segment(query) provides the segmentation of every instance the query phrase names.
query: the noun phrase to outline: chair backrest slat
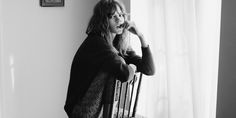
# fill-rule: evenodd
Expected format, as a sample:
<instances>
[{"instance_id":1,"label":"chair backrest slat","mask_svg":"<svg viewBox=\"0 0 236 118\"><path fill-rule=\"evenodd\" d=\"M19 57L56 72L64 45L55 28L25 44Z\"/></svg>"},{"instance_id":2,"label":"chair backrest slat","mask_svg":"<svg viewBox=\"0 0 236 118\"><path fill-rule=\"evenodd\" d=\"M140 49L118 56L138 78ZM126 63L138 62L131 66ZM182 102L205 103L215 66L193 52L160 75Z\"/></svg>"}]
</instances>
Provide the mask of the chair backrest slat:
<instances>
[{"instance_id":1,"label":"chair backrest slat","mask_svg":"<svg viewBox=\"0 0 236 118\"><path fill-rule=\"evenodd\" d=\"M135 100L133 112L132 117L135 117L136 115L136 113L138 101L140 91L142 79L142 73L140 73L138 86Z\"/></svg>"},{"instance_id":2,"label":"chair backrest slat","mask_svg":"<svg viewBox=\"0 0 236 118\"><path fill-rule=\"evenodd\" d=\"M127 96L127 92L129 88L129 84L130 83L126 82L125 92L124 96L123 105L123 109L122 118L124 117L126 106L125 108L126 104L127 98L126 100Z\"/></svg>"},{"instance_id":3,"label":"chair backrest slat","mask_svg":"<svg viewBox=\"0 0 236 118\"><path fill-rule=\"evenodd\" d=\"M132 88L131 91L131 95L129 103L128 114L129 117L130 115L130 111L133 97L134 89L134 84L135 82L132 82L131 84ZM137 76L135 74L134 77L134 81L136 80Z\"/></svg>"},{"instance_id":4,"label":"chair backrest slat","mask_svg":"<svg viewBox=\"0 0 236 118\"><path fill-rule=\"evenodd\" d=\"M117 110L117 114L116 118L120 117L119 116L119 113L121 100L121 96L123 85L122 83L120 87L118 86L115 87L119 87L118 92L119 90L119 94L117 95L119 95L118 104ZM118 81L117 81L117 82L121 83Z\"/></svg>"},{"instance_id":5,"label":"chair backrest slat","mask_svg":"<svg viewBox=\"0 0 236 118\"><path fill-rule=\"evenodd\" d=\"M111 110L106 113L112 113L112 115L108 118L130 118L131 116L130 117L131 113L133 118L134 117L136 116L136 112L137 108L139 95L141 86L142 78L142 73L139 74L139 79L137 78L137 74L135 74L134 79L130 82L121 83L120 81L116 80L114 92L113 90L113 103L112 108L109 109ZM134 108L131 110L132 106ZM118 101L117 99L118 96ZM136 81L137 79L137 83Z\"/></svg>"}]
</instances>

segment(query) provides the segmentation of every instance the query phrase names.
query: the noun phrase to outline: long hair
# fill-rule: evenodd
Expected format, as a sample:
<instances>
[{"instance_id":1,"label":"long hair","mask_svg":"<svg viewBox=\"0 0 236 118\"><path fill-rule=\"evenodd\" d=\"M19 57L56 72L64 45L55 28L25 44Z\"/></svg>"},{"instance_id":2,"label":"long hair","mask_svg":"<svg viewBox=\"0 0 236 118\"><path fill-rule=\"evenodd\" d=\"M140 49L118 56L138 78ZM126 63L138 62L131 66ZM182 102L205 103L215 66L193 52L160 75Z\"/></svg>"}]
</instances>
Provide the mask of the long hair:
<instances>
[{"instance_id":1,"label":"long hair","mask_svg":"<svg viewBox=\"0 0 236 118\"><path fill-rule=\"evenodd\" d=\"M124 18L127 19L127 14L124 6L123 3L120 2L116 0L100 0L95 6L93 12L93 14L88 24L87 31L86 29L86 34L95 33L100 35L105 38L108 43L116 48L116 50L120 52L122 55L126 55L126 51L130 49L128 36L128 32L125 28L122 34L116 35L113 42L110 42L113 40L109 40L110 37L109 20L113 14L117 11L117 6L118 6L123 14Z\"/></svg>"}]
</instances>

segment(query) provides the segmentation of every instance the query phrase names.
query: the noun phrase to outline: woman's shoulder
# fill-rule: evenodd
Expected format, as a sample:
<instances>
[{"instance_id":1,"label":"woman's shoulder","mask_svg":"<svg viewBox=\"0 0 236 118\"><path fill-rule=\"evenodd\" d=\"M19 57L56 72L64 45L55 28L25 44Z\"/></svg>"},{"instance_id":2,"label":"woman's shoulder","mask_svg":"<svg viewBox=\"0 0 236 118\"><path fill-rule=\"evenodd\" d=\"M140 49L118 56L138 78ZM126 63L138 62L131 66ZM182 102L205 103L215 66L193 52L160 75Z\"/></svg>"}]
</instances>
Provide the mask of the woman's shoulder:
<instances>
[{"instance_id":1,"label":"woman's shoulder","mask_svg":"<svg viewBox=\"0 0 236 118\"><path fill-rule=\"evenodd\" d=\"M90 35L92 34L88 35L87 37L84 41L79 48L79 52L83 52L93 54L103 53L108 52L106 53L113 52L112 49L112 48L106 40L106 39L98 35Z\"/></svg>"},{"instance_id":2,"label":"woman's shoulder","mask_svg":"<svg viewBox=\"0 0 236 118\"><path fill-rule=\"evenodd\" d=\"M87 38L86 39L85 38L86 42L91 43L95 45L105 45L106 43L106 42L105 38L100 35L94 34L88 34Z\"/></svg>"}]
</instances>

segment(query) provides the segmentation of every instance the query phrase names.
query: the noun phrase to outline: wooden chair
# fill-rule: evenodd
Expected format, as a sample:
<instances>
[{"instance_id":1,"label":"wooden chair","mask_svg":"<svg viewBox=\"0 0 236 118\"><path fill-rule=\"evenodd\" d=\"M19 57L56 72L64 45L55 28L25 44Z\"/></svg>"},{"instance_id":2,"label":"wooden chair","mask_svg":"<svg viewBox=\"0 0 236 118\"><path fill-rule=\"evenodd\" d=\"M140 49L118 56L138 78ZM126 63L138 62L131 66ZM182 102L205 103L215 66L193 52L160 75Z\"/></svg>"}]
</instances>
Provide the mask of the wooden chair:
<instances>
[{"instance_id":1,"label":"wooden chair","mask_svg":"<svg viewBox=\"0 0 236 118\"><path fill-rule=\"evenodd\" d=\"M109 103L111 104L105 104L103 112L103 118L132 118L136 117L136 111L138 103L139 94L141 86L142 80L142 73L137 73L134 75L134 79L130 82L126 82L122 83L118 80L112 80L110 84L109 88L106 89L106 92L111 94L106 94L111 96L108 97L113 98Z\"/></svg>"}]
</instances>

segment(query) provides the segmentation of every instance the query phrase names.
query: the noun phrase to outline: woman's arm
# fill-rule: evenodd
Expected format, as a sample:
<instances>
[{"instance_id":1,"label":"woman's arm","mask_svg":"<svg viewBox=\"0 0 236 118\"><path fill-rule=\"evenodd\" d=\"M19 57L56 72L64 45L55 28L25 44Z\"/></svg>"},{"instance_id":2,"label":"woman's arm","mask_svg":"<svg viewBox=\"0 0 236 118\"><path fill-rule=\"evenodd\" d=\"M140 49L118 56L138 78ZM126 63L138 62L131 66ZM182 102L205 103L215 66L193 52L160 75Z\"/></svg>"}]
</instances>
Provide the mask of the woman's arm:
<instances>
[{"instance_id":1,"label":"woman's arm","mask_svg":"<svg viewBox=\"0 0 236 118\"><path fill-rule=\"evenodd\" d=\"M127 29L129 29L127 30L136 35L137 35L140 41L142 47L148 47L148 45L144 38L143 34L140 32L134 22L126 21L125 24L124 28L125 27Z\"/></svg>"},{"instance_id":2,"label":"woman's arm","mask_svg":"<svg viewBox=\"0 0 236 118\"><path fill-rule=\"evenodd\" d=\"M132 33L138 36L139 40L141 44L142 53L142 57L139 56L134 53L136 52L132 51L128 52L128 56L125 59L127 63L131 63L136 65L137 67L137 71L140 72L141 72L147 75L153 75L155 73L155 69L153 59L152 54L150 50L149 46L146 41L142 33L139 31L134 22L132 22L126 21L126 25L125 28L126 28Z\"/></svg>"},{"instance_id":3,"label":"woman's arm","mask_svg":"<svg viewBox=\"0 0 236 118\"><path fill-rule=\"evenodd\" d=\"M106 54L105 62L103 66L104 69L108 72L109 72L116 77L118 77L116 78L122 82L124 82L132 80L134 75L136 71L136 70L132 65L128 65L123 58L116 54L110 51L109 50Z\"/></svg>"},{"instance_id":4,"label":"woman's arm","mask_svg":"<svg viewBox=\"0 0 236 118\"><path fill-rule=\"evenodd\" d=\"M136 65L137 69L137 72L141 72L146 75L154 75L155 71L154 63L151 51L150 50L149 46L145 47L141 47L142 51L142 57L141 57L138 55L133 51L131 51L127 52L128 55L124 58L127 64L132 64Z\"/></svg>"}]
</instances>

